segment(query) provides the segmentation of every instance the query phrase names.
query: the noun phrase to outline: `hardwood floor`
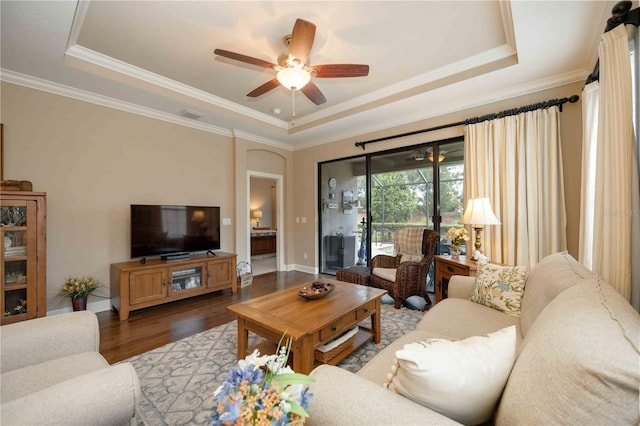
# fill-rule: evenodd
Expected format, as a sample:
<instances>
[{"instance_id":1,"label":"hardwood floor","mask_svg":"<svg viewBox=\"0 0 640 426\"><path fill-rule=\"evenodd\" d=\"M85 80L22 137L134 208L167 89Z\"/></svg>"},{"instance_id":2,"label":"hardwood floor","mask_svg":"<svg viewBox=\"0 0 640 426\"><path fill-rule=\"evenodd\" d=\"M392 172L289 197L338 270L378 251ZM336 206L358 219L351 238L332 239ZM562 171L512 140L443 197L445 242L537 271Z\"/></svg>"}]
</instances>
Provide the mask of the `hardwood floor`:
<instances>
[{"instance_id":1,"label":"hardwood floor","mask_svg":"<svg viewBox=\"0 0 640 426\"><path fill-rule=\"evenodd\" d=\"M100 352L110 364L120 361L183 338L234 320L235 316L224 309L229 305L310 281L319 276L295 271L293 272L274 272L254 277L252 285L241 289L234 295L229 289L192 298L131 312L128 320L120 321L116 312L102 312L97 314L100 328Z\"/></svg>"}]
</instances>

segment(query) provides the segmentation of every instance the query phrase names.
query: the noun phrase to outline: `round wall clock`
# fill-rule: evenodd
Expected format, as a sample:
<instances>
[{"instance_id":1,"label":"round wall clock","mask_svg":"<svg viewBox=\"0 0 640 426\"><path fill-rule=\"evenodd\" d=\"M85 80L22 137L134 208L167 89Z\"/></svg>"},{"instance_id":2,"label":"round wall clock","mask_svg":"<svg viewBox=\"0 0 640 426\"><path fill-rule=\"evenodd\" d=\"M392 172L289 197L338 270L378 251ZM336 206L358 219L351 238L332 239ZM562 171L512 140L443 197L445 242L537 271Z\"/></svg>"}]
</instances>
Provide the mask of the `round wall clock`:
<instances>
[{"instance_id":1,"label":"round wall clock","mask_svg":"<svg viewBox=\"0 0 640 426\"><path fill-rule=\"evenodd\" d=\"M335 189L337 185L337 180L333 177L331 177L328 182L329 188L331 189Z\"/></svg>"}]
</instances>

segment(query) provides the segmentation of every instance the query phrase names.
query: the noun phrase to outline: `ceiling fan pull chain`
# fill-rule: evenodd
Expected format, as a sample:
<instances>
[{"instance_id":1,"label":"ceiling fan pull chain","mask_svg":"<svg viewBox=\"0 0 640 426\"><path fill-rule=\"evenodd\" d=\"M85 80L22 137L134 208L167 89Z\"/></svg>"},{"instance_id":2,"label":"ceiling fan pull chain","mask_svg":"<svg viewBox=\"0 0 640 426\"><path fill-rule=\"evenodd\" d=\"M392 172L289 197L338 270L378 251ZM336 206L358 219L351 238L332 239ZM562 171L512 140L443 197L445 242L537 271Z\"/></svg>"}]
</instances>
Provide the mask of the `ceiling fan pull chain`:
<instances>
[{"instance_id":1,"label":"ceiling fan pull chain","mask_svg":"<svg viewBox=\"0 0 640 426\"><path fill-rule=\"evenodd\" d=\"M296 123L294 122L295 118L295 90L293 90L291 91L292 95L292 117L291 126L292 126Z\"/></svg>"}]
</instances>

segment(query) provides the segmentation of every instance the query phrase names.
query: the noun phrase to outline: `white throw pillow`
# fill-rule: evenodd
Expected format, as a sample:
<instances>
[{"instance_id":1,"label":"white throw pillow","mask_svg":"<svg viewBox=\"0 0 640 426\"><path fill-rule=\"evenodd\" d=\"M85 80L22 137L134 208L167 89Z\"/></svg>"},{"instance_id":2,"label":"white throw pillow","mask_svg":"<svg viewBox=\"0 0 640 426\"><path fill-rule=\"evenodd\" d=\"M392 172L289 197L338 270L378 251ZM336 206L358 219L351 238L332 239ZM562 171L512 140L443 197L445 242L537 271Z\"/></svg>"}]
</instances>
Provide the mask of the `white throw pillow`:
<instances>
[{"instance_id":1,"label":"white throw pillow","mask_svg":"<svg viewBox=\"0 0 640 426\"><path fill-rule=\"evenodd\" d=\"M403 349L396 351L396 362L384 386L397 393L463 424L479 424L490 420L510 373L516 357L516 326L511 326L484 336L476 336L458 341L452 341L441 339L432 339L405 345Z\"/></svg>"},{"instance_id":2,"label":"white throw pillow","mask_svg":"<svg viewBox=\"0 0 640 426\"><path fill-rule=\"evenodd\" d=\"M405 253L401 255L401 263L408 262L419 262L423 259L424 255L423 254Z\"/></svg>"},{"instance_id":3,"label":"white throw pillow","mask_svg":"<svg viewBox=\"0 0 640 426\"><path fill-rule=\"evenodd\" d=\"M521 313L521 308L526 276L526 266L502 266L488 263L478 265L476 280L470 298L471 301L477 303L499 310L507 314L520 317Z\"/></svg>"}]
</instances>

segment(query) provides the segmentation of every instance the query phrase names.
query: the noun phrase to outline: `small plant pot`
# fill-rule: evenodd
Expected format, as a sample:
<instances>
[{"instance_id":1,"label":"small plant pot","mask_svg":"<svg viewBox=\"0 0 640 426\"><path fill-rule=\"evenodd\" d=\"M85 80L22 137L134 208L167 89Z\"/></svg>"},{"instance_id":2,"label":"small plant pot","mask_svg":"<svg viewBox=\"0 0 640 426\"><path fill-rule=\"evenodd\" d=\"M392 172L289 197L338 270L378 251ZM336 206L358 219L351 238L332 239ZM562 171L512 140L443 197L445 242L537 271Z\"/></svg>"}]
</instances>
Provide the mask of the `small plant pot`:
<instances>
[{"instance_id":1,"label":"small plant pot","mask_svg":"<svg viewBox=\"0 0 640 426\"><path fill-rule=\"evenodd\" d=\"M72 303L73 311L82 311L87 309L87 297L83 297L85 298L77 299L71 299Z\"/></svg>"}]
</instances>

